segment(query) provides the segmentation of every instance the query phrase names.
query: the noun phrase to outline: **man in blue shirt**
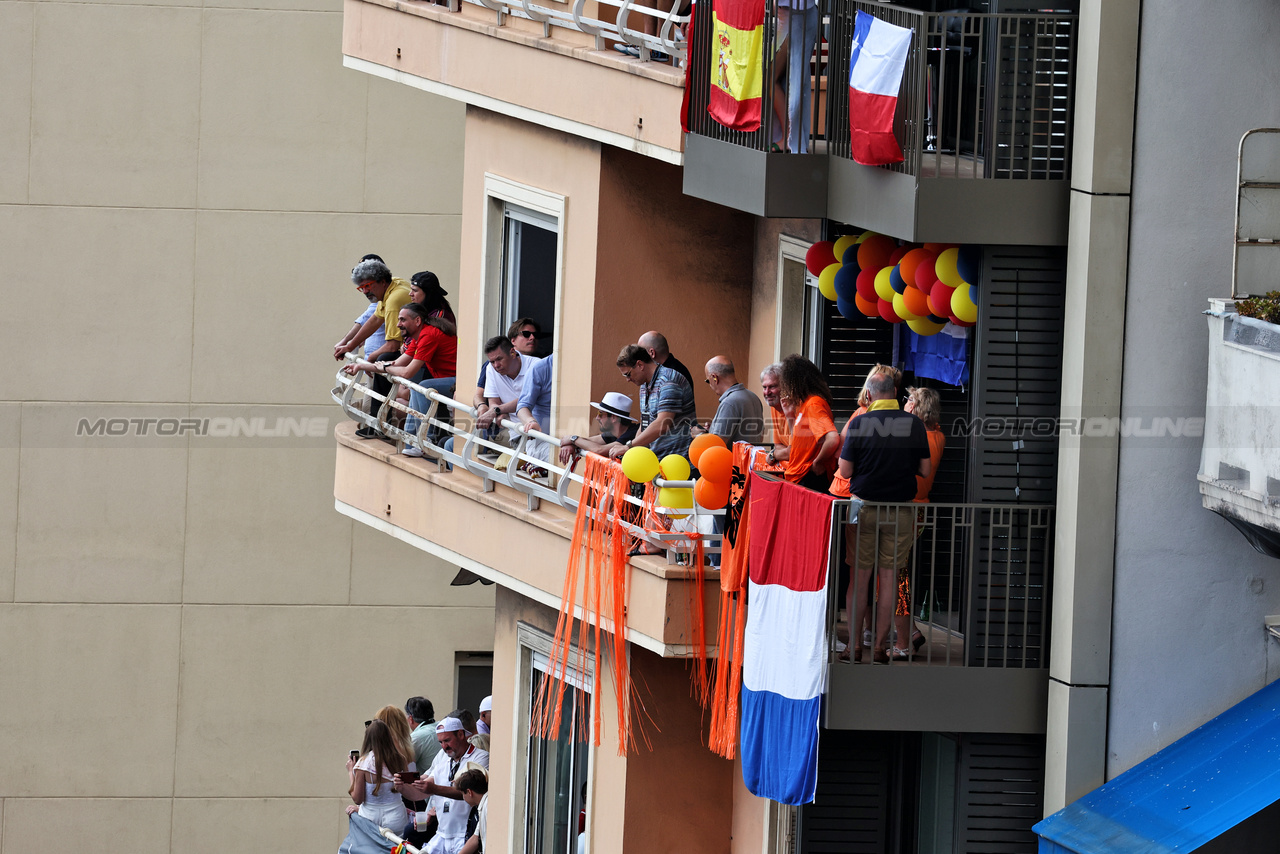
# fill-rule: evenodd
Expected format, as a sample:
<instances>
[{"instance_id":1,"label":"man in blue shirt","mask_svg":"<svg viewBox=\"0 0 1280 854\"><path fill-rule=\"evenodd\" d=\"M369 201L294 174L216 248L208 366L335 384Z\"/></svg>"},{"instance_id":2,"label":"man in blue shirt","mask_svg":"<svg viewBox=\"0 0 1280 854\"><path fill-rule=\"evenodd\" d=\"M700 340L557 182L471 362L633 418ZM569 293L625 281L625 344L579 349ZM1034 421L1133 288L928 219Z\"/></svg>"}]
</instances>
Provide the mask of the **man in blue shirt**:
<instances>
[{"instance_id":1,"label":"man in blue shirt","mask_svg":"<svg viewBox=\"0 0 1280 854\"><path fill-rule=\"evenodd\" d=\"M623 348L616 362L623 378L640 388L641 430L631 442L611 448L610 455L620 459L630 446L645 446L651 448L660 459L672 453L686 455L691 439L691 427L695 424L696 412L692 387L682 374L657 363L645 348L634 344Z\"/></svg>"}]
</instances>

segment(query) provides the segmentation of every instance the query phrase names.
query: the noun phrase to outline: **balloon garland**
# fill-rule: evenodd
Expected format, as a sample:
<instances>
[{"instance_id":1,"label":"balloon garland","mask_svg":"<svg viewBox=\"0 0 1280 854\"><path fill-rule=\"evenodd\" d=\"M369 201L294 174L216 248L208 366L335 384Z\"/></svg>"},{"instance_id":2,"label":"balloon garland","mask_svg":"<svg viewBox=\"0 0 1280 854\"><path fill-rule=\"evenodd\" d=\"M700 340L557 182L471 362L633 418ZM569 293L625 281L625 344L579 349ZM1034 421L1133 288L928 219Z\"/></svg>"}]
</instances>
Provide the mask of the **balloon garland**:
<instances>
[{"instance_id":1,"label":"balloon garland","mask_svg":"<svg viewBox=\"0 0 1280 854\"><path fill-rule=\"evenodd\" d=\"M845 235L835 241L814 242L806 254L806 268L818 279L819 290L826 299L836 303L840 315L851 320L858 314L895 324L905 322L911 330L922 337L937 334L948 322L957 326L973 326L978 318L977 282L981 267L980 246L934 243L900 245L888 236L867 231L857 235ZM719 496L709 486L704 489L710 500Z\"/></svg>"}]
</instances>

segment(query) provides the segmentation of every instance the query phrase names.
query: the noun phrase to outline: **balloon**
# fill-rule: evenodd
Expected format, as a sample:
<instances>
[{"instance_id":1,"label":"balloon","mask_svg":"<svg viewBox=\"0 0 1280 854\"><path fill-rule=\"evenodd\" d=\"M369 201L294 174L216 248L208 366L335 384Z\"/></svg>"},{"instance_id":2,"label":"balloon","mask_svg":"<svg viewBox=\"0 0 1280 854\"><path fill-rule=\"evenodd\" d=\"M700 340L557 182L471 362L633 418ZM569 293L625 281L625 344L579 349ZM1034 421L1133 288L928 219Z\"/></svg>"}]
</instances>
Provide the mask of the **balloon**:
<instances>
[{"instance_id":1,"label":"balloon","mask_svg":"<svg viewBox=\"0 0 1280 854\"><path fill-rule=\"evenodd\" d=\"M967 244L960 247L956 265L958 273L965 282L976 285L980 277L982 255L980 246L972 244Z\"/></svg>"},{"instance_id":2,"label":"balloon","mask_svg":"<svg viewBox=\"0 0 1280 854\"><path fill-rule=\"evenodd\" d=\"M892 303L881 299L877 305L880 317L890 323L898 323L902 322L902 318L896 314Z\"/></svg>"},{"instance_id":3,"label":"balloon","mask_svg":"<svg viewBox=\"0 0 1280 854\"><path fill-rule=\"evenodd\" d=\"M691 479L691 466L689 460L678 454L672 453L662 458L660 465L660 472L663 480L672 481L683 481Z\"/></svg>"},{"instance_id":4,"label":"balloon","mask_svg":"<svg viewBox=\"0 0 1280 854\"><path fill-rule=\"evenodd\" d=\"M896 265L913 247L909 246L901 246L894 249L891 253L888 262L890 264Z\"/></svg>"},{"instance_id":5,"label":"balloon","mask_svg":"<svg viewBox=\"0 0 1280 854\"><path fill-rule=\"evenodd\" d=\"M858 253L858 262L861 269L879 269L890 264L889 257L897 246L893 239L883 235L875 234L868 237L861 243Z\"/></svg>"},{"instance_id":6,"label":"balloon","mask_svg":"<svg viewBox=\"0 0 1280 854\"><path fill-rule=\"evenodd\" d=\"M870 237L874 236L876 233L871 230L866 230L856 239L856 243L860 244Z\"/></svg>"},{"instance_id":7,"label":"balloon","mask_svg":"<svg viewBox=\"0 0 1280 854\"><path fill-rule=\"evenodd\" d=\"M895 265L891 268L890 281L890 285L895 293L900 294L905 290L906 284L901 275L899 267Z\"/></svg>"},{"instance_id":8,"label":"balloon","mask_svg":"<svg viewBox=\"0 0 1280 854\"><path fill-rule=\"evenodd\" d=\"M822 270L837 261L833 251L834 243L830 241L820 241L812 245L806 253L805 263L809 272L816 276L821 274Z\"/></svg>"},{"instance_id":9,"label":"balloon","mask_svg":"<svg viewBox=\"0 0 1280 854\"><path fill-rule=\"evenodd\" d=\"M710 481L703 477L696 482L693 492L697 504L708 510L716 510L724 507L728 501L730 489L730 483L717 483Z\"/></svg>"},{"instance_id":10,"label":"balloon","mask_svg":"<svg viewBox=\"0 0 1280 854\"><path fill-rule=\"evenodd\" d=\"M971 327L977 324L975 322L966 322L952 315L949 319L950 323L958 327Z\"/></svg>"},{"instance_id":11,"label":"balloon","mask_svg":"<svg viewBox=\"0 0 1280 854\"><path fill-rule=\"evenodd\" d=\"M878 297L867 299L860 293L855 296L855 304L858 310L864 315L871 318L876 318L880 317L878 306Z\"/></svg>"},{"instance_id":12,"label":"balloon","mask_svg":"<svg viewBox=\"0 0 1280 854\"><path fill-rule=\"evenodd\" d=\"M959 253L957 247L946 250L940 254L935 262L935 270L939 280L951 287L958 288L963 282L956 268L956 263Z\"/></svg>"},{"instance_id":13,"label":"balloon","mask_svg":"<svg viewBox=\"0 0 1280 854\"><path fill-rule=\"evenodd\" d=\"M856 286L857 294L865 300L874 301L878 296L875 284L878 271L869 269L863 270L858 274L856 281Z\"/></svg>"},{"instance_id":14,"label":"balloon","mask_svg":"<svg viewBox=\"0 0 1280 854\"><path fill-rule=\"evenodd\" d=\"M837 294L834 283L835 277L841 268L841 265L837 263L832 263L822 270L818 277L818 288L822 295L829 300L833 301L837 298Z\"/></svg>"},{"instance_id":15,"label":"balloon","mask_svg":"<svg viewBox=\"0 0 1280 854\"><path fill-rule=\"evenodd\" d=\"M856 320L859 315L854 301L847 300L838 296L836 302L837 312L844 318L848 320ZM857 298L856 292L854 297Z\"/></svg>"},{"instance_id":16,"label":"balloon","mask_svg":"<svg viewBox=\"0 0 1280 854\"><path fill-rule=\"evenodd\" d=\"M936 256L937 255L949 248L957 247L959 244L947 243L925 243L923 247L932 254Z\"/></svg>"},{"instance_id":17,"label":"balloon","mask_svg":"<svg viewBox=\"0 0 1280 854\"><path fill-rule=\"evenodd\" d=\"M942 329L945 324L931 322L926 316L906 321L909 328L918 335L926 337L936 334Z\"/></svg>"},{"instance_id":18,"label":"balloon","mask_svg":"<svg viewBox=\"0 0 1280 854\"><path fill-rule=\"evenodd\" d=\"M712 447L726 447L724 440L718 435L710 433L702 433L692 439L689 448L689 459L694 467L698 466L700 457L705 450Z\"/></svg>"},{"instance_id":19,"label":"balloon","mask_svg":"<svg viewBox=\"0 0 1280 854\"><path fill-rule=\"evenodd\" d=\"M934 323L941 325L944 325L949 322L948 316L940 316L930 313L927 318Z\"/></svg>"},{"instance_id":20,"label":"balloon","mask_svg":"<svg viewBox=\"0 0 1280 854\"><path fill-rule=\"evenodd\" d=\"M733 453L727 448L709 448L703 453L699 470L702 478L712 482L728 484L732 477L733 469Z\"/></svg>"},{"instance_id":21,"label":"balloon","mask_svg":"<svg viewBox=\"0 0 1280 854\"><path fill-rule=\"evenodd\" d=\"M921 248L915 248L905 254L899 263L899 266L903 280L909 285L916 285L916 273L920 264L925 260L933 257L925 250Z\"/></svg>"},{"instance_id":22,"label":"balloon","mask_svg":"<svg viewBox=\"0 0 1280 854\"><path fill-rule=\"evenodd\" d=\"M844 255L850 246L856 245L857 239L857 235L845 235L836 240L833 247L833 255L837 261L842 261Z\"/></svg>"},{"instance_id":23,"label":"balloon","mask_svg":"<svg viewBox=\"0 0 1280 854\"><path fill-rule=\"evenodd\" d=\"M837 298L851 302L856 291L856 285L860 270L855 266L841 266L834 277L834 287Z\"/></svg>"},{"instance_id":24,"label":"balloon","mask_svg":"<svg viewBox=\"0 0 1280 854\"><path fill-rule=\"evenodd\" d=\"M886 266L879 269L874 281L875 291L880 299L886 301L891 301L895 292L890 282L892 267Z\"/></svg>"},{"instance_id":25,"label":"balloon","mask_svg":"<svg viewBox=\"0 0 1280 854\"><path fill-rule=\"evenodd\" d=\"M630 449L623 455L622 462L623 471L629 480L636 483L646 483L652 481L659 473L660 465L656 454L647 447L635 446Z\"/></svg>"},{"instance_id":26,"label":"balloon","mask_svg":"<svg viewBox=\"0 0 1280 854\"><path fill-rule=\"evenodd\" d=\"M926 255L916 267L914 275L916 287L927 295L938 280L935 268L936 256Z\"/></svg>"},{"instance_id":27,"label":"balloon","mask_svg":"<svg viewBox=\"0 0 1280 854\"><path fill-rule=\"evenodd\" d=\"M931 314L946 317L951 316L951 301L954 290L942 283L935 284L928 297L928 303Z\"/></svg>"},{"instance_id":28,"label":"balloon","mask_svg":"<svg viewBox=\"0 0 1280 854\"><path fill-rule=\"evenodd\" d=\"M928 302L928 298L917 288L908 286L903 292L902 297L908 311L920 317L926 317L930 312L930 308Z\"/></svg>"},{"instance_id":29,"label":"balloon","mask_svg":"<svg viewBox=\"0 0 1280 854\"><path fill-rule=\"evenodd\" d=\"M968 323L976 322L978 313L977 306L973 299L972 286L966 284L961 287L957 287L952 296L951 302L952 314L961 321Z\"/></svg>"},{"instance_id":30,"label":"balloon","mask_svg":"<svg viewBox=\"0 0 1280 854\"><path fill-rule=\"evenodd\" d=\"M892 303L893 310L902 320L912 320L917 319L918 315L910 311L905 302L905 298L903 294L895 294Z\"/></svg>"},{"instance_id":31,"label":"balloon","mask_svg":"<svg viewBox=\"0 0 1280 854\"><path fill-rule=\"evenodd\" d=\"M857 256L859 248L859 244L855 243L849 246L839 260L846 267L852 267L859 270L861 269L857 261Z\"/></svg>"},{"instance_id":32,"label":"balloon","mask_svg":"<svg viewBox=\"0 0 1280 854\"><path fill-rule=\"evenodd\" d=\"M660 507L678 509L693 508L693 490L688 488L661 488L658 493L657 502ZM669 513L670 518L683 518L689 515L688 513Z\"/></svg>"}]
</instances>

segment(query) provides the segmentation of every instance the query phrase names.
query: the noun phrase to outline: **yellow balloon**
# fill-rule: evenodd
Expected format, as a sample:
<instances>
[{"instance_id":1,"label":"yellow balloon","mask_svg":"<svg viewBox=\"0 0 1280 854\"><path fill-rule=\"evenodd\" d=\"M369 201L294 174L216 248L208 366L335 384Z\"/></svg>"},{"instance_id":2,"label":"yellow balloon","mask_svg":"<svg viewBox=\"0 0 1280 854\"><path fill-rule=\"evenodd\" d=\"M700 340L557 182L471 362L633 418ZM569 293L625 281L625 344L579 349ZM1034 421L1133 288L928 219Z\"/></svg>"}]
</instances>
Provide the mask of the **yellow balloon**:
<instances>
[{"instance_id":1,"label":"yellow balloon","mask_svg":"<svg viewBox=\"0 0 1280 854\"><path fill-rule=\"evenodd\" d=\"M877 295L886 301L891 302L896 294L891 284L890 279L893 267L891 266L885 266L876 274L874 285Z\"/></svg>"},{"instance_id":2,"label":"yellow balloon","mask_svg":"<svg viewBox=\"0 0 1280 854\"><path fill-rule=\"evenodd\" d=\"M689 461L681 455L673 453L662 458L660 464L660 472L663 479L673 481L682 481L689 480L691 476L691 466Z\"/></svg>"},{"instance_id":3,"label":"yellow balloon","mask_svg":"<svg viewBox=\"0 0 1280 854\"><path fill-rule=\"evenodd\" d=\"M857 237L855 242L859 244L863 242L868 238L876 234L875 231L867 230Z\"/></svg>"},{"instance_id":4,"label":"yellow balloon","mask_svg":"<svg viewBox=\"0 0 1280 854\"><path fill-rule=\"evenodd\" d=\"M907 308L904 295L895 292L892 299L894 311L904 320L911 321L918 319L920 316L912 312Z\"/></svg>"},{"instance_id":5,"label":"yellow balloon","mask_svg":"<svg viewBox=\"0 0 1280 854\"><path fill-rule=\"evenodd\" d=\"M688 488L661 488L656 501L660 507L675 509L691 509L694 505L693 490ZM684 518L689 513L670 513L670 518Z\"/></svg>"},{"instance_id":6,"label":"yellow balloon","mask_svg":"<svg viewBox=\"0 0 1280 854\"><path fill-rule=\"evenodd\" d=\"M978 309L971 292L972 286L964 283L952 293L951 306L953 315L960 320L969 323L976 322L978 315Z\"/></svg>"},{"instance_id":7,"label":"yellow balloon","mask_svg":"<svg viewBox=\"0 0 1280 854\"><path fill-rule=\"evenodd\" d=\"M629 480L636 483L646 483L653 480L659 473L659 461L655 453L647 447L635 446L630 449L624 454L621 462L624 473Z\"/></svg>"},{"instance_id":8,"label":"yellow balloon","mask_svg":"<svg viewBox=\"0 0 1280 854\"><path fill-rule=\"evenodd\" d=\"M818 287L823 296L834 302L837 298L834 281L836 273L841 269L842 264L838 263L834 263L824 268L818 278Z\"/></svg>"},{"instance_id":9,"label":"yellow balloon","mask_svg":"<svg viewBox=\"0 0 1280 854\"><path fill-rule=\"evenodd\" d=\"M837 260L841 262L847 249L858 242L858 237L855 235L844 235L835 242L834 249L834 255Z\"/></svg>"},{"instance_id":10,"label":"yellow balloon","mask_svg":"<svg viewBox=\"0 0 1280 854\"><path fill-rule=\"evenodd\" d=\"M936 334L941 331L946 323L935 323L925 316L907 321L908 327L919 336L927 337Z\"/></svg>"},{"instance_id":11,"label":"yellow balloon","mask_svg":"<svg viewBox=\"0 0 1280 854\"><path fill-rule=\"evenodd\" d=\"M935 262L935 271L939 280L950 287L958 288L965 283L957 270L957 263L959 252L959 248L950 248L940 253Z\"/></svg>"}]
</instances>

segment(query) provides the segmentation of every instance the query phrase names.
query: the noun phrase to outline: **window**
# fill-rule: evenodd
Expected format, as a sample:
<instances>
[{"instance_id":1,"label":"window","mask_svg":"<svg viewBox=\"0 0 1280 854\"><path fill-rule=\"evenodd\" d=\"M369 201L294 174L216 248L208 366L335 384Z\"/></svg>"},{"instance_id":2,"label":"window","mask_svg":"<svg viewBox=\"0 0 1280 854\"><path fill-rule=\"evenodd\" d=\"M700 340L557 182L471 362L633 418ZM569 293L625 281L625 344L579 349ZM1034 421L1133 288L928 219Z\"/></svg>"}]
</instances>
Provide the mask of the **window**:
<instances>
[{"instance_id":1,"label":"window","mask_svg":"<svg viewBox=\"0 0 1280 854\"><path fill-rule=\"evenodd\" d=\"M777 343L776 360L797 352L823 368L823 338L826 330L827 302L817 287L817 279L807 271L804 260L809 244L783 234L779 242L779 259L776 334Z\"/></svg>"},{"instance_id":2,"label":"window","mask_svg":"<svg viewBox=\"0 0 1280 854\"><path fill-rule=\"evenodd\" d=\"M519 317L532 317L543 330L537 355L544 356L552 352L556 284L558 223L552 218L507 202L503 212L502 275L499 312L501 319L500 328L504 330Z\"/></svg>"},{"instance_id":3,"label":"window","mask_svg":"<svg viewBox=\"0 0 1280 854\"><path fill-rule=\"evenodd\" d=\"M455 656L456 678L456 708L467 709L478 715L480 702L492 693L493 655L489 652L457 652Z\"/></svg>"},{"instance_id":4,"label":"window","mask_svg":"<svg viewBox=\"0 0 1280 854\"><path fill-rule=\"evenodd\" d=\"M579 835L585 832L589 776L592 752L590 742L594 676L570 666L566 673L560 726L555 739L541 737L534 732L533 714L541 688L549 680L551 637L522 623L517 626L521 657L520 680L521 727L517 731L523 735L525 794L523 801L523 820L515 825L523 829L525 854L577 854Z\"/></svg>"}]
</instances>

